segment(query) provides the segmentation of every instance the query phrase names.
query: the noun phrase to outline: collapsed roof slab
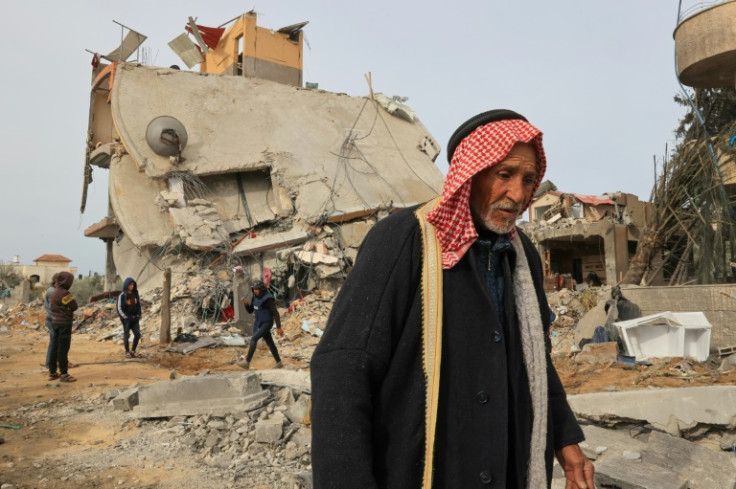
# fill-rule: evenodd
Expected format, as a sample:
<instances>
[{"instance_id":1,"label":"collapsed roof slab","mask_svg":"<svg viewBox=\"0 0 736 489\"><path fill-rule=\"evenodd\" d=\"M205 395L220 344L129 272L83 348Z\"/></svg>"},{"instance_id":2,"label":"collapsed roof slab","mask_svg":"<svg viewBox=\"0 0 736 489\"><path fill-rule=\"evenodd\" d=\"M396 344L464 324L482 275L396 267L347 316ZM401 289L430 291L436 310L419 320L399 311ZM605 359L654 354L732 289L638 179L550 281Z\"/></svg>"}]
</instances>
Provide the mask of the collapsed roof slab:
<instances>
[{"instance_id":1,"label":"collapsed roof slab","mask_svg":"<svg viewBox=\"0 0 736 489\"><path fill-rule=\"evenodd\" d=\"M175 170L202 176L270 168L271 175L295 201L297 214L308 221L361 210L392 206L405 207L429 200L441 192L443 176L434 163L438 151L427 154L426 140L431 137L420 121L410 122L390 115L376 102L366 98L299 88L259 79L208 75L161 68L152 68L131 64L120 64L117 68L111 97L113 120L126 150L148 177L162 179ZM174 117L186 127L188 142L182 153L184 161L174 166L168 157L158 156L145 140L147 125L162 114Z\"/></svg>"},{"instance_id":2,"label":"collapsed roof slab","mask_svg":"<svg viewBox=\"0 0 736 489\"><path fill-rule=\"evenodd\" d=\"M680 435L681 431L691 429L700 424L719 426L730 429L736 427L736 386L708 386L699 387L585 394L568 396L568 402L577 416L594 421L615 424L621 421L637 420L650 423L657 429L676 436Z\"/></svg>"}]
</instances>

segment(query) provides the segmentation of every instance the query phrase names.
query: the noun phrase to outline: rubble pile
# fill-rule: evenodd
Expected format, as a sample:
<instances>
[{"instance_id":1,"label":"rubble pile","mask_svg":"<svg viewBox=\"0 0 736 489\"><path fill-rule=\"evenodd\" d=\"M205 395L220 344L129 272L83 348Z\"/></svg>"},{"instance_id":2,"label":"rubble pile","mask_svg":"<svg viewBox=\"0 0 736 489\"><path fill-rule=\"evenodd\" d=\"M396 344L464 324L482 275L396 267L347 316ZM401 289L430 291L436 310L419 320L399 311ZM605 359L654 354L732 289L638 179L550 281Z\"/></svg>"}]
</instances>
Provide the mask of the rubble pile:
<instances>
[{"instance_id":1,"label":"rubble pile","mask_svg":"<svg viewBox=\"0 0 736 489\"><path fill-rule=\"evenodd\" d=\"M85 175L91 177L94 167L108 172L110 205L104 209L105 218L85 230L85 236L110 242L108 260L116 266L105 275L133 276L144 293L162 285L162 270L171 269L174 283L193 269L223 265L230 268L241 266L247 279L258 279L269 268L280 295L290 301L299 297L299 292L328 288L333 280L342 281L368 228L389 212L425 202L441 194L443 175L434 163L440 148L411 110L397 102L385 106L374 100L286 85L280 80L234 76L210 76L173 69L122 62L96 67L91 93L115 98L116 104L100 103L92 96L90 111L99 115L90 121L85 158ZM182 135L175 156L160 148L158 131ZM300 48L290 39L281 39L282 49ZM81 212L85 212L87 184L92 180L86 177ZM116 120L114 130L101 122L105 117ZM228 93L227 98L200 95ZM256 22L252 12L247 22Z\"/></svg>"},{"instance_id":2,"label":"rubble pile","mask_svg":"<svg viewBox=\"0 0 736 489\"><path fill-rule=\"evenodd\" d=\"M143 470L157 467L173 458L188 460L192 469L198 473L197 480L179 487L231 488L242 487L247 480L247 487L269 487L277 489L294 489L311 488L311 434L309 415L309 394L295 388L271 386L269 396L263 406L248 412L241 412L220 416L203 415L131 420L127 416L112 409L112 401L120 392L115 388L92 398L80 398L69 401L48 400L19 408L8 415L23 420L24 427L51 420L63 425L75 416L87 417L91 422L117 416L116 443L106 448L101 440L98 447L77 452L71 450L62 457L51 455L36 463L37 482L41 487L58 478L58 472L65 473L61 481L91 482L107 469L109 479L114 477L114 468L134 464ZM136 479L123 482L139 487ZM64 441L61 446L70 446Z\"/></svg>"},{"instance_id":3,"label":"rubble pile","mask_svg":"<svg viewBox=\"0 0 736 489\"><path fill-rule=\"evenodd\" d=\"M187 416L177 416L166 419L144 419L135 421L145 435L128 438L121 447L126 451L139 452L151 451L156 446L169 452L179 453L203 469L215 480L226 483L222 487L241 487L238 481L247 480L250 487L266 487L296 489L311 487L311 430L309 426L309 395L292 388L271 386L267 403L263 406L248 412L238 412L222 416L205 415ZM107 398L117 394L113 391L106 393Z\"/></svg>"},{"instance_id":4,"label":"rubble pile","mask_svg":"<svg viewBox=\"0 0 736 489\"><path fill-rule=\"evenodd\" d=\"M604 286L587 288L581 291L564 288L558 291L548 292L547 297L550 308L555 315L555 319L551 327L551 339L554 353L576 351L577 342L575 338L575 333L578 323L583 316L601 302L605 302L610 296L611 287Z\"/></svg>"}]
</instances>

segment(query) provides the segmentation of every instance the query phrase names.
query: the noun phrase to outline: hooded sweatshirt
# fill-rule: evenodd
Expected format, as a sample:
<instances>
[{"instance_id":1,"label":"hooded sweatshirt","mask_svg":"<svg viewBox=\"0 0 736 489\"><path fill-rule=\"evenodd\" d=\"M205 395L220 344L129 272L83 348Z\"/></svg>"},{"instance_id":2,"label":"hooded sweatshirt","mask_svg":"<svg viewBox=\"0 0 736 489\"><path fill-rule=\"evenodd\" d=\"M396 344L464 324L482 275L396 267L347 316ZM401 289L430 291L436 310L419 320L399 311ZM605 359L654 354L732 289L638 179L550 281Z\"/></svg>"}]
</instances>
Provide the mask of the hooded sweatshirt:
<instances>
[{"instance_id":1,"label":"hooded sweatshirt","mask_svg":"<svg viewBox=\"0 0 736 489\"><path fill-rule=\"evenodd\" d=\"M120 319L139 318L141 314L141 308L139 296L137 288L137 284L133 278L129 277L124 280L122 293L118 296L117 303L117 311ZM131 294L128 293L128 288L131 283L135 285Z\"/></svg>"},{"instance_id":2,"label":"hooded sweatshirt","mask_svg":"<svg viewBox=\"0 0 736 489\"><path fill-rule=\"evenodd\" d=\"M74 318L73 314L78 306L73 296L69 291L73 283L74 277L70 272L60 272L57 281L57 286L50 296L52 323L65 324L71 324Z\"/></svg>"}]
</instances>

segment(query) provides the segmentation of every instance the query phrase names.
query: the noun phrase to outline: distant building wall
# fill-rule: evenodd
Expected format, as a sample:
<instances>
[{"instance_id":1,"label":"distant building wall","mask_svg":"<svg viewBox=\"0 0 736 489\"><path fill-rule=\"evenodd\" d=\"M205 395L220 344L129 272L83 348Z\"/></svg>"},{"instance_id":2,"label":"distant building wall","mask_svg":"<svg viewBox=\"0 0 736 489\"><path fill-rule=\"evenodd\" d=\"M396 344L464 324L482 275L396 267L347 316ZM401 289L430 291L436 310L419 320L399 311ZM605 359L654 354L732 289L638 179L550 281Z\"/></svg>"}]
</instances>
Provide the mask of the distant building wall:
<instances>
[{"instance_id":1,"label":"distant building wall","mask_svg":"<svg viewBox=\"0 0 736 489\"><path fill-rule=\"evenodd\" d=\"M542 220L543 213L559 202L559 196L548 192L532 202L529 208L529 222L536 222Z\"/></svg>"},{"instance_id":2,"label":"distant building wall","mask_svg":"<svg viewBox=\"0 0 736 489\"><path fill-rule=\"evenodd\" d=\"M71 273L76 277L78 268L58 263L59 262L49 262L49 265L20 265L16 266L17 272L22 278L29 278L34 275L39 277L39 283L44 284L50 284L52 276L56 273L64 271Z\"/></svg>"},{"instance_id":3,"label":"distant building wall","mask_svg":"<svg viewBox=\"0 0 736 489\"><path fill-rule=\"evenodd\" d=\"M736 346L736 299L724 296L723 293L736 295L733 284L725 285L666 286L652 287L622 286L622 292L625 298L629 299L641 309L642 316L654 314L665 311L680 312L694 312L701 311L705 314L712 326L710 350L725 347Z\"/></svg>"}]
</instances>

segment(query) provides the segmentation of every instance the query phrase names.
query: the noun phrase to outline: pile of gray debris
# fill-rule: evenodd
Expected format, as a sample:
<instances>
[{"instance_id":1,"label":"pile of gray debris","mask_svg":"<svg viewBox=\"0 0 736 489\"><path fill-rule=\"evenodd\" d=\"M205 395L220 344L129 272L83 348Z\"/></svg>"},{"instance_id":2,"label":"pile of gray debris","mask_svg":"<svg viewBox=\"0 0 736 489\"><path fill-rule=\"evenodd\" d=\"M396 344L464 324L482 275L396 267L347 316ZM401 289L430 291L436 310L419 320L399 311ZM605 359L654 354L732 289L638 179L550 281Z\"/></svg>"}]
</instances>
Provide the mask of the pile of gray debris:
<instances>
[{"instance_id":1,"label":"pile of gray debris","mask_svg":"<svg viewBox=\"0 0 736 489\"><path fill-rule=\"evenodd\" d=\"M146 439L129 440L133 444L154 444L179 452L216 472L219 480L230 481L235 488L238 480L248 478L251 487L267 487L298 489L311 486L311 433L309 411L311 391L308 372L281 370L264 371L243 374L214 374L180 378L171 381L130 388L126 392L109 391L106 395L116 410L123 412L145 428Z\"/></svg>"}]
</instances>

